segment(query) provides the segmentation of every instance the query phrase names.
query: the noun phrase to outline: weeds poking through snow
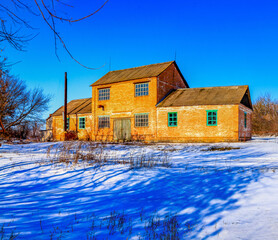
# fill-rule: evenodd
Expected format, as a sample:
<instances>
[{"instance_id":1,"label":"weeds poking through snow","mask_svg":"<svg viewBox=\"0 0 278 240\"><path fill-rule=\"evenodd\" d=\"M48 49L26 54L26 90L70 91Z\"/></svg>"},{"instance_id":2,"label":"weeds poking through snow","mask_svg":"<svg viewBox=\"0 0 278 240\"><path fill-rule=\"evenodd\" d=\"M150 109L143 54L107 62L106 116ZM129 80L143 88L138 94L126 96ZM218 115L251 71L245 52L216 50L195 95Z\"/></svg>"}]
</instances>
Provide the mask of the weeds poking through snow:
<instances>
[{"instance_id":1,"label":"weeds poking through snow","mask_svg":"<svg viewBox=\"0 0 278 240\"><path fill-rule=\"evenodd\" d=\"M129 217L124 213L124 211L121 213L119 213L114 210L114 211L110 213L110 216L106 218L107 224L107 228L109 231L109 235L113 235L117 230L121 235L127 232L131 233L132 231L132 222L131 218L127 218Z\"/></svg>"},{"instance_id":2,"label":"weeds poking through snow","mask_svg":"<svg viewBox=\"0 0 278 240\"><path fill-rule=\"evenodd\" d=\"M18 237L20 233L16 233L16 228L15 228L8 232L4 231L6 230L5 228L5 223L3 223L0 229L0 239L3 240L7 240L5 239L12 240L18 239L16 238ZM6 227L9 227L10 224L9 223Z\"/></svg>"},{"instance_id":3,"label":"weeds poking through snow","mask_svg":"<svg viewBox=\"0 0 278 240\"><path fill-rule=\"evenodd\" d=\"M172 165L171 163L169 151L160 151L159 154L142 152L138 153L130 153L129 156L120 158L116 156L111 155L105 148L106 145L98 143L88 142L64 142L58 147L54 149L51 145L47 151L47 158L53 163L63 163L67 165L75 165L81 163L85 163L98 169L106 165L112 165L117 164L124 165L128 165L130 169L150 168L159 167L164 167L168 168Z\"/></svg>"},{"instance_id":4,"label":"weeds poking through snow","mask_svg":"<svg viewBox=\"0 0 278 240\"><path fill-rule=\"evenodd\" d=\"M56 163L64 163L67 165L74 165L78 164L82 162L87 164L94 165L94 167L100 168L101 167L107 163L107 154L103 152L104 145L102 144L97 144L90 142L63 142L63 143L54 149L51 145L47 151L47 158L51 160L51 162Z\"/></svg>"},{"instance_id":5,"label":"weeds poking through snow","mask_svg":"<svg viewBox=\"0 0 278 240\"><path fill-rule=\"evenodd\" d=\"M40 220L40 227L43 234L42 222L41 218Z\"/></svg>"},{"instance_id":6,"label":"weeds poking through snow","mask_svg":"<svg viewBox=\"0 0 278 240\"><path fill-rule=\"evenodd\" d=\"M163 153L157 156L154 154L147 154L146 152L142 152L138 157L138 155L132 156L131 154L128 161L130 169L149 168L158 167L156 166L167 167L171 167L170 158L168 153L166 152L161 152Z\"/></svg>"},{"instance_id":7,"label":"weeds poking through snow","mask_svg":"<svg viewBox=\"0 0 278 240\"><path fill-rule=\"evenodd\" d=\"M180 239L180 235L179 231L180 225L177 219L177 216L168 214L166 216L163 220L156 214L155 214L151 216L150 217L145 227L145 239L153 240L157 239L174 240L178 240Z\"/></svg>"},{"instance_id":8,"label":"weeds poking through snow","mask_svg":"<svg viewBox=\"0 0 278 240\"><path fill-rule=\"evenodd\" d=\"M185 231L182 229L180 224L176 215L168 214L165 216L159 216L157 212L154 212L150 215L145 215L144 209L140 209L142 210L136 214L132 217L123 211L111 211L109 215L105 217L97 217L94 213L82 218L78 214L74 214L73 222L66 225L53 225L48 234L48 239L67 239L70 235L78 230L79 223L86 224L88 225L88 231L83 234L78 236L82 239L94 240L99 239L98 234L101 234L101 239L110 239L117 238L128 239L132 237L137 237L137 239L152 240L158 239L169 240L177 240L181 239L182 233L185 234L189 231L190 227L186 227ZM0 227L0 240L16 240L19 234L14 229L8 233L4 230L9 226L4 224ZM45 237L43 229L43 222L41 219L39 223L41 230L37 236L37 238ZM140 230L136 229L141 222L143 224L144 228Z\"/></svg>"},{"instance_id":9,"label":"weeds poking through snow","mask_svg":"<svg viewBox=\"0 0 278 240\"><path fill-rule=\"evenodd\" d=\"M207 149L201 151L228 151L240 149L239 147L229 147L217 146L214 146L210 147Z\"/></svg>"}]
</instances>

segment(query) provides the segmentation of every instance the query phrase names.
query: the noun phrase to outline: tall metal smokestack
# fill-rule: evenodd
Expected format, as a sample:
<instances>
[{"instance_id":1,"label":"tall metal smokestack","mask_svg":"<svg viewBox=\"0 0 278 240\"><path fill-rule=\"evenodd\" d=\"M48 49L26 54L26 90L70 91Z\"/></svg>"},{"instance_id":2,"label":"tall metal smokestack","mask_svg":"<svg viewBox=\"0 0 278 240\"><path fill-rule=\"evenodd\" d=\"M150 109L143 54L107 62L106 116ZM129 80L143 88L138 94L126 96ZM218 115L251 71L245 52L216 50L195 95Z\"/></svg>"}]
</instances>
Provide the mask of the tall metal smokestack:
<instances>
[{"instance_id":1,"label":"tall metal smokestack","mask_svg":"<svg viewBox=\"0 0 278 240\"><path fill-rule=\"evenodd\" d=\"M65 72L65 82L64 97L64 131L67 131L67 72Z\"/></svg>"}]
</instances>

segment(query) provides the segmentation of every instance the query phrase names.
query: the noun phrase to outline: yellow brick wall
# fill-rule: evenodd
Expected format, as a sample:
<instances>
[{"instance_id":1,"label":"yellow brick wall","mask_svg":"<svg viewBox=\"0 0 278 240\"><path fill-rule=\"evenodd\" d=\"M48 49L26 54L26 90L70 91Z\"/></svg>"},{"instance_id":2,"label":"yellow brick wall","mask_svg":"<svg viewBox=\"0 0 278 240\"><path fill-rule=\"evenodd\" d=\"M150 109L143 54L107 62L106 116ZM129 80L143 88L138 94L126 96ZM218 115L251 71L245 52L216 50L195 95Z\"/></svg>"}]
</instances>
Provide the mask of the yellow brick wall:
<instances>
[{"instance_id":1,"label":"yellow brick wall","mask_svg":"<svg viewBox=\"0 0 278 240\"><path fill-rule=\"evenodd\" d=\"M64 136L62 135L64 135L63 124L63 120L62 116L55 116L51 117L53 118L52 124L53 134L53 139L58 141L63 140L64 140Z\"/></svg>"},{"instance_id":2,"label":"yellow brick wall","mask_svg":"<svg viewBox=\"0 0 278 240\"><path fill-rule=\"evenodd\" d=\"M151 78L147 78L136 80L115 83L108 85L92 86L92 105L93 123L92 140L113 140L113 123L114 119L129 118L131 121L131 135L134 137L144 135L146 139L150 140L155 139L156 129L156 108L155 106L157 102L157 81L155 76ZM149 127L134 127L134 113L149 113ZM135 97L135 83L142 83L147 81L149 84L149 96L143 96ZM98 129L98 116L110 116L110 128ZM110 87L110 100L106 100L98 101L98 90L106 87ZM101 105L105 108L103 109L98 105Z\"/></svg>"},{"instance_id":3,"label":"yellow brick wall","mask_svg":"<svg viewBox=\"0 0 278 240\"><path fill-rule=\"evenodd\" d=\"M221 105L217 106L194 106L158 108L157 111L158 124L157 131L157 141L182 142L208 142L231 141L238 141L238 105ZM218 120L217 118L218 123L217 126L207 126L207 119L206 110L218 110ZM178 116L178 127L168 127L168 112L177 112Z\"/></svg>"},{"instance_id":4,"label":"yellow brick wall","mask_svg":"<svg viewBox=\"0 0 278 240\"><path fill-rule=\"evenodd\" d=\"M106 103L104 111L98 108L96 110L97 115L110 115L110 129L104 129L98 130L97 125L97 118L93 118L92 114L78 114L77 118L86 116L86 129L79 129L79 124L77 124L78 138L81 140L113 140L113 120L119 118L131 118L131 132L134 139L143 139L147 141L184 142L211 142L230 141L247 140L251 138L251 124L252 110L242 105L196 106L155 108L149 103L155 100L145 96L140 99L134 101L134 108L127 109L123 104L118 104L115 101L109 105L115 107L109 110ZM53 136L54 140L64 140L63 121L62 116L55 116L53 119ZM149 113L149 127L134 127L134 113ZM218 110L217 126L207 126L206 110ZM178 112L178 127L168 127L168 112ZM70 115L70 131L76 131L76 115ZM244 127L244 112L247 112L247 128ZM96 124L96 135L90 136L94 129L94 124ZM121 85L114 88L114 92L120 91ZM125 87L132 87L131 83L125 83ZM153 88L150 82L150 90ZM138 103L138 101L143 101L143 103ZM110 95L112 92L112 87L110 91ZM129 101L132 101L129 95ZM98 103L103 102L98 100Z\"/></svg>"},{"instance_id":5,"label":"yellow brick wall","mask_svg":"<svg viewBox=\"0 0 278 240\"><path fill-rule=\"evenodd\" d=\"M77 114L77 117L74 113L74 115L69 115L70 121L69 131L77 131L79 141L80 140L90 140L91 133L92 129L92 114ZM64 124L62 116L53 116L53 139L56 140L60 141L64 140ZM85 129L79 129L79 117L85 117Z\"/></svg>"}]
</instances>

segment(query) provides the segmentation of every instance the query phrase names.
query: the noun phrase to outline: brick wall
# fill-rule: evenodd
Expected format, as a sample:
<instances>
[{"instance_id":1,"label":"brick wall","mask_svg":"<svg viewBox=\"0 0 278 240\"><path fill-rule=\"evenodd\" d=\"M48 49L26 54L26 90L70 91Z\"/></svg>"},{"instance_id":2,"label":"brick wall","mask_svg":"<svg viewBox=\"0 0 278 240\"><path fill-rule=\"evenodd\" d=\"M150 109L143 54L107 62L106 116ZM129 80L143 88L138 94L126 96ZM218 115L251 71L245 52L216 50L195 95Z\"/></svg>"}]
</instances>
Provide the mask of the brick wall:
<instances>
[{"instance_id":1,"label":"brick wall","mask_svg":"<svg viewBox=\"0 0 278 240\"><path fill-rule=\"evenodd\" d=\"M79 141L80 140L89 140L90 138L91 133L92 129L92 114L77 114L77 116L74 114L69 116L70 122L69 131L76 131L78 136ZM62 116L53 116L53 139L56 140L60 141L64 140L64 122ZM85 129L79 129L79 117L85 117Z\"/></svg>"},{"instance_id":2,"label":"brick wall","mask_svg":"<svg viewBox=\"0 0 278 240\"><path fill-rule=\"evenodd\" d=\"M238 141L238 105L215 105L213 106L196 106L174 107L170 107L158 108L157 115L158 119L157 138L158 141L181 142L209 142L232 141ZM218 110L217 113L218 117L217 122L217 126L207 126L207 119L206 110ZM178 127L168 127L168 112L177 112L178 116Z\"/></svg>"},{"instance_id":3,"label":"brick wall","mask_svg":"<svg viewBox=\"0 0 278 240\"><path fill-rule=\"evenodd\" d=\"M179 72L176 68L174 63L173 63L163 72L158 76L157 81L157 103L161 101L171 90L173 90L181 88L186 88L186 86L182 78L182 77L179 73Z\"/></svg>"},{"instance_id":4,"label":"brick wall","mask_svg":"<svg viewBox=\"0 0 278 240\"><path fill-rule=\"evenodd\" d=\"M157 93L156 89L157 83L156 76L151 78L147 78L116 83L109 85L94 86L92 89L92 102L93 124L92 139L97 140L106 140L110 141L113 140L113 125L115 119L127 118L131 120L131 135L134 137L144 137L144 139L149 140L155 139L156 127L156 107ZM149 113L149 127L135 127L134 116L137 113ZM142 83L147 81L149 84L149 96L143 96L135 97L135 83ZM110 128L98 129L98 116L110 116ZM98 90L106 87L110 87L110 99L106 100L98 101Z\"/></svg>"},{"instance_id":5,"label":"brick wall","mask_svg":"<svg viewBox=\"0 0 278 240\"><path fill-rule=\"evenodd\" d=\"M251 139L252 135L252 110L241 104L239 106L239 116L239 140L243 141ZM246 123L246 128L245 125L245 118L244 113L246 113L247 120Z\"/></svg>"}]
</instances>

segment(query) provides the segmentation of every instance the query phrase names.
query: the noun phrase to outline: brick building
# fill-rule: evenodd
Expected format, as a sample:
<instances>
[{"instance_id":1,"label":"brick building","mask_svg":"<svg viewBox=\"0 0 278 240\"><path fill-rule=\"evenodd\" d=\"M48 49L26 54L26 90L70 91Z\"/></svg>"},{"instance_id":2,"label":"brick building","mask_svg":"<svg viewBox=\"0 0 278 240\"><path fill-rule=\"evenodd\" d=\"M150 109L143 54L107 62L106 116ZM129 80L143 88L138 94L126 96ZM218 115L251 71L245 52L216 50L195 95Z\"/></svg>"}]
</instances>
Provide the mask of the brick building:
<instances>
[{"instance_id":1,"label":"brick building","mask_svg":"<svg viewBox=\"0 0 278 240\"><path fill-rule=\"evenodd\" d=\"M140 140L157 142L161 141L170 142L214 142L247 140L251 138L251 125L252 105L248 86L215 87L203 88L190 88L179 69L176 62L168 62L109 72L97 81L91 85L92 89L92 98L74 100L68 103L68 112L69 130L76 132L79 139L87 139L99 141ZM53 134L55 140L64 140L63 123L63 106L52 114Z\"/></svg>"},{"instance_id":2,"label":"brick building","mask_svg":"<svg viewBox=\"0 0 278 240\"><path fill-rule=\"evenodd\" d=\"M81 99L73 100L69 102L67 108L68 112L67 121L67 127L68 131L73 133L78 139L87 140L91 140L92 122L92 109L91 111L92 102L91 98ZM51 115L52 127L52 135L54 140L64 140L65 136L64 129L64 115L63 117L64 110L63 106L58 109Z\"/></svg>"}]
</instances>

